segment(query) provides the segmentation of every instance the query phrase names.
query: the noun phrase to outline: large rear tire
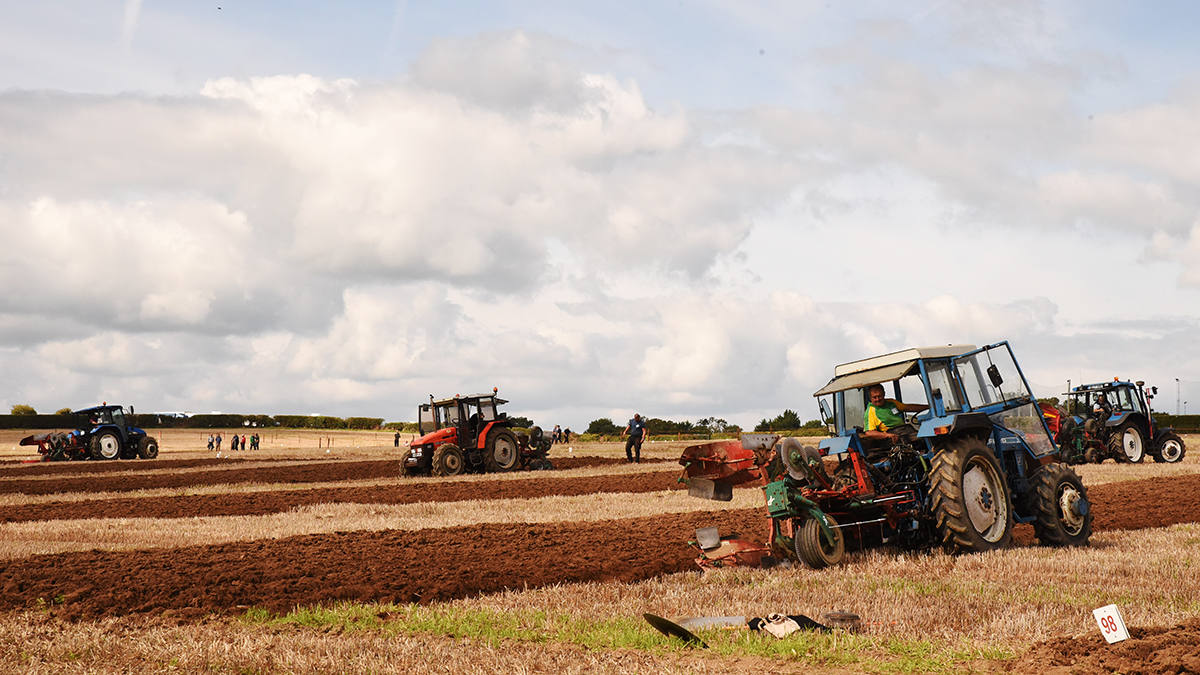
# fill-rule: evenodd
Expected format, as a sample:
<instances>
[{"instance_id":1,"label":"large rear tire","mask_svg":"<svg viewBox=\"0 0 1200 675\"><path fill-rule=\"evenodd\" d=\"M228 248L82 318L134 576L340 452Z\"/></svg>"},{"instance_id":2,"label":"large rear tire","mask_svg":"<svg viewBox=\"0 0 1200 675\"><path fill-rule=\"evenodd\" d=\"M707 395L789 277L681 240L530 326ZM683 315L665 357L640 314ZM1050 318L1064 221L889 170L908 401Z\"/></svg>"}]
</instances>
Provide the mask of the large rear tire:
<instances>
[{"instance_id":1,"label":"large rear tire","mask_svg":"<svg viewBox=\"0 0 1200 675\"><path fill-rule=\"evenodd\" d=\"M1146 452L1145 440L1141 431L1133 422L1127 422L1112 433L1109 442L1109 452L1119 461L1127 461L1133 463L1140 463L1144 460Z\"/></svg>"},{"instance_id":2,"label":"large rear tire","mask_svg":"<svg viewBox=\"0 0 1200 675\"><path fill-rule=\"evenodd\" d=\"M155 459L158 455L159 449L157 440L149 436L144 436L139 440L138 447L138 456L142 459Z\"/></svg>"},{"instance_id":3,"label":"large rear tire","mask_svg":"<svg viewBox=\"0 0 1200 675\"><path fill-rule=\"evenodd\" d=\"M105 432L93 437L90 441L90 450L92 459L97 460L114 460L119 458L121 453L121 443L119 438L115 433L111 432Z\"/></svg>"},{"instance_id":4,"label":"large rear tire","mask_svg":"<svg viewBox=\"0 0 1200 675\"><path fill-rule=\"evenodd\" d=\"M1186 447L1182 439L1177 435L1173 433L1168 433L1163 435L1153 456L1156 462L1175 463L1180 462L1184 457L1186 453Z\"/></svg>"},{"instance_id":5,"label":"large rear tire","mask_svg":"<svg viewBox=\"0 0 1200 675\"><path fill-rule=\"evenodd\" d=\"M1036 537L1044 546L1086 546L1090 538L1093 518L1087 498L1087 490L1074 470L1062 463L1052 463L1040 468L1030 479L1030 490L1027 496L1029 511L1037 517L1033 523Z\"/></svg>"},{"instance_id":6,"label":"large rear tire","mask_svg":"<svg viewBox=\"0 0 1200 675\"><path fill-rule=\"evenodd\" d=\"M793 540L793 548L798 558L805 564L811 568L818 569L839 564L843 559L845 551L845 543L841 532L832 516L825 515L834 534L834 542L831 546L827 540L817 519L813 518L807 518L797 531Z\"/></svg>"},{"instance_id":7,"label":"large rear tire","mask_svg":"<svg viewBox=\"0 0 1200 675\"><path fill-rule=\"evenodd\" d=\"M431 463L430 475L445 477L458 475L464 472L465 466L465 460L462 450L454 444L447 443L438 447L434 452Z\"/></svg>"},{"instance_id":8,"label":"large rear tire","mask_svg":"<svg viewBox=\"0 0 1200 675\"><path fill-rule=\"evenodd\" d=\"M509 472L518 468L520 463L520 452L516 438L510 430L502 429L494 429L487 439L485 461L489 472Z\"/></svg>"},{"instance_id":9,"label":"large rear tire","mask_svg":"<svg viewBox=\"0 0 1200 675\"><path fill-rule=\"evenodd\" d=\"M985 443L975 437L965 437L952 441L933 458L930 481L934 516L945 546L949 551L967 553L988 551L1008 546L1011 540L1013 524L1012 503L1004 475L994 455Z\"/></svg>"}]
</instances>

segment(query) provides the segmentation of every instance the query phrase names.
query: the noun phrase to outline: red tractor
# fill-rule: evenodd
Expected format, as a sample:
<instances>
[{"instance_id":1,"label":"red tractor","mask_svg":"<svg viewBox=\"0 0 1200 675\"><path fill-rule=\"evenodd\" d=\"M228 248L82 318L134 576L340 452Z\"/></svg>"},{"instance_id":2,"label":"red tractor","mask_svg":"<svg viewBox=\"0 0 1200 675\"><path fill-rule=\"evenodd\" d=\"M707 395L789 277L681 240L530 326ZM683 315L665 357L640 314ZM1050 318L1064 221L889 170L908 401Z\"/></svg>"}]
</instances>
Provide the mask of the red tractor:
<instances>
[{"instance_id":1,"label":"red tractor","mask_svg":"<svg viewBox=\"0 0 1200 675\"><path fill-rule=\"evenodd\" d=\"M525 468L549 470L552 466L546 457L551 441L535 426L528 435L514 432L506 413L497 411L500 406L509 402L497 397L497 389L493 393L462 396L437 400L430 396L430 402L419 406L420 437L409 443L410 450L401 464L401 474L407 476L420 475L453 476L465 473L507 472Z\"/></svg>"}]
</instances>

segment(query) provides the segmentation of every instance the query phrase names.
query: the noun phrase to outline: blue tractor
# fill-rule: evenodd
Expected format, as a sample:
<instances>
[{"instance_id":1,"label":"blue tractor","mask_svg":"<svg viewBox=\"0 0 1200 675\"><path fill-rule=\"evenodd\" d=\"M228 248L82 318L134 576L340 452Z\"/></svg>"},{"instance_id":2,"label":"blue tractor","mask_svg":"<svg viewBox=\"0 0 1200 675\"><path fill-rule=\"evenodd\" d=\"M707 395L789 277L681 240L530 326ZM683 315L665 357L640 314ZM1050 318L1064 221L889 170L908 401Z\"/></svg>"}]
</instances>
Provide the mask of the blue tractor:
<instances>
[{"instance_id":1,"label":"blue tractor","mask_svg":"<svg viewBox=\"0 0 1200 675\"><path fill-rule=\"evenodd\" d=\"M1056 436L1064 461L1074 464L1103 461L1110 458L1118 462L1141 463L1148 453L1156 463L1177 463L1185 457L1186 447L1181 437L1170 427L1158 427L1149 403L1157 392L1157 387L1146 388L1143 381L1132 382L1115 380L1078 386L1067 393L1066 408L1045 411Z\"/></svg>"},{"instance_id":2,"label":"blue tractor","mask_svg":"<svg viewBox=\"0 0 1200 675\"><path fill-rule=\"evenodd\" d=\"M128 419L134 414L133 408L129 409L128 417L121 406L103 405L74 412L76 430L68 432L55 432L32 435L21 440L20 445L37 445L45 461L90 459L101 460L130 459L134 458L153 459L158 455L158 441L143 430L133 426Z\"/></svg>"},{"instance_id":3,"label":"blue tractor","mask_svg":"<svg viewBox=\"0 0 1200 675\"><path fill-rule=\"evenodd\" d=\"M702 567L784 557L818 568L840 563L846 550L889 544L912 550L940 545L950 552L984 552L1009 545L1014 523L1031 523L1040 542L1051 546L1085 546L1089 541L1093 522L1085 487L1072 468L1061 462L1047 423L1006 341L980 348L961 345L909 349L836 366L833 379L815 394L832 435L814 447L802 445L796 438L771 439L760 448L746 440L688 448L682 459L692 495L714 499L729 499L731 484L760 480L771 521L766 549L733 540L714 543L697 561ZM882 405L892 413L885 429L864 429Z\"/></svg>"}]
</instances>

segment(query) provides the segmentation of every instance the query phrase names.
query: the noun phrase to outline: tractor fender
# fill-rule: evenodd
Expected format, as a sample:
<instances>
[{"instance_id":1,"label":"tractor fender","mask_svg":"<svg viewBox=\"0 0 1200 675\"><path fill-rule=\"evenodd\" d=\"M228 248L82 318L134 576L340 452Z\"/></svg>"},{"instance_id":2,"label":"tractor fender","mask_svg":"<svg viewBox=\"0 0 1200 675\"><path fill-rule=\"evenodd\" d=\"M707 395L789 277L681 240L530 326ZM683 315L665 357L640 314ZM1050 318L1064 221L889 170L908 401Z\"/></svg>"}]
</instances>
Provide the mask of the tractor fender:
<instances>
[{"instance_id":1,"label":"tractor fender","mask_svg":"<svg viewBox=\"0 0 1200 675\"><path fill-rule=\"evenodd\" d=\"M485 449L487 439L493 428L497 426L504 428L508 428L509 425L503 420L499 419L488 422L478 436L476 444L476 448L480 450Z\"/></svg>"},{"instance_id":2,"label":"tractor fender","mask_svg":"<svg viewBox=\"0 0 1200 675\"><path fill-rule=\"evenodd\" d=\"M1105 427L1115 427L1120 425L1127 421L1133 414L1127 411L1116 412L1107 419L1105 423Z\"/></svg>"},{"instance_id":3,"label":"tractor fender","mask_svg":"<svg viewBox=\"0 0 1200 675\"><path fill-rule=\"evenodd\" d=\"M968 432L983 432L990 433L993 425L986 413L973 412L945 416L931 419L923 420L918 431L918 438L926 438L930 439L945 436L958 436Z\"/></svg>"},{"instance_id":4,"label":"tractor fender","mask_svg":"<svg viewBox=\"0 0 1200 675\"><path fill-rule=\"evenodd\" d=\"M1152 447L1157 447L1160 443L1162 437L1168 434L1174 434L1176 433L1173 427L1159 427L1156 432L1152 443Z\"/></svg>"}]
</instances>

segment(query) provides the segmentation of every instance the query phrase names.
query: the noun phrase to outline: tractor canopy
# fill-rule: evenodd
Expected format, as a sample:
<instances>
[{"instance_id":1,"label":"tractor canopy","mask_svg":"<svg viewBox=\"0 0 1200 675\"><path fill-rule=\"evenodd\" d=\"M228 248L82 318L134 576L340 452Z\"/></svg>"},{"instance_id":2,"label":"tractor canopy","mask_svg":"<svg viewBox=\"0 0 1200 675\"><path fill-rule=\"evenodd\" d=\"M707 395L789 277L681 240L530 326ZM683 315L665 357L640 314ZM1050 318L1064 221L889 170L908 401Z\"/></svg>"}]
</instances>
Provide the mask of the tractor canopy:
<instances>
[{"instance_id":1,"label":"tractor canopy","mask_svg":"<svg viewBox=\"0 0 1200 675\"><path fill-rule=\"evenodd\" d=\"M1066 406L1068 414L1076 417L1079 421L1107 407L1109 415L1106 424L1110 426L1118 426L1134 415L1149 417L1151 413L1142 382L1115 381L1080 385L1063 395L1067 397Z\"/></svg>"},{"instance_id":2,"label":"tractor canopy","mask_svg":"<svg viewBox=\"0 0 1200 675\"><path fill-rule=\"evenodd\" d=\"M506 413L499 412L498 407L509 402L492 393L466 396L458 396L436 400L431 398L430 403L420 405L418 419L421 436L410 444L414 446L432 443L455 442L463 445L490 423L507 417ZM457 439L458 429L464 429L467 438Z\"/></svg>"},{"instance_id":3,"label":"tractor canopy","mask_svg":"<svg viewBox=\"0 0 1200 675\"><path fill-rule=\"evenodd\" d=\"M129 425L124 408L118 405L102 405L73 412L76 429L87 431L101 426L114 425L124 429ZM128 414L133 415L132 407Z\"/></svg>"},{"instance_id":4,"label":"tractor canopy","mask_svg":"<svg viewBox=\"0 0 1200 675\"><path fill-rule=\"evenodd\" d=\"M837 439L858 435L864 430L867 407L870 401L869 388L874 385L883 386L886 397L902 404L917 404L929 408L911 417L917 438L928 439L974 429L1001 427L1021 437L1036 458L1057 452L1039 407L1006 341L979 348L969 344L913 348L839 365L832 380L814 394L834 438L822 444L832 450L845 443Z\"/></svg>"}]
</instances>

